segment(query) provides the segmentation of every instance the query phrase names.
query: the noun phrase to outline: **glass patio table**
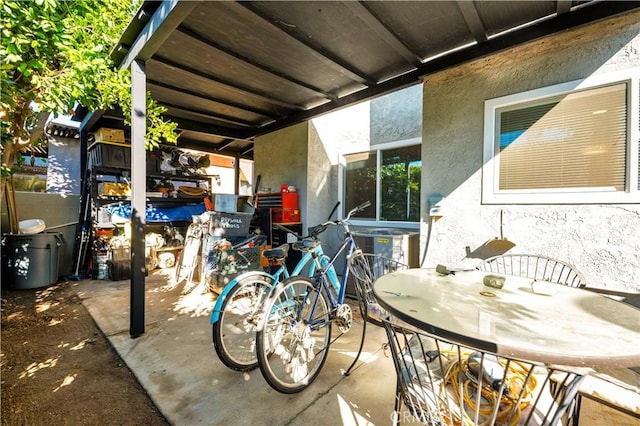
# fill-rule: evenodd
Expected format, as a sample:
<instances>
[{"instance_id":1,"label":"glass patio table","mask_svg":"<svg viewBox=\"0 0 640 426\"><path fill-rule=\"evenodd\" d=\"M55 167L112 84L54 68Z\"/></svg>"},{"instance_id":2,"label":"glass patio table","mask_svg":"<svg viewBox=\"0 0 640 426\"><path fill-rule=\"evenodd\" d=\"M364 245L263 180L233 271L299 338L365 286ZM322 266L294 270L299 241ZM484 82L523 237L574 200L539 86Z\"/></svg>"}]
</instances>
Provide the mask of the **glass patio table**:
<instances>
[{"instance_id":1,"label":"glass patio table","mask_svg":"<svg viewBox=\"0 0 640 426\"><path fill-rule=\"evenodd\" d=\"M442 275L431 269L408 269L387 274L375 280L373 292L381 306L399 319L432 335L503 357L528 360L550 365L578 367L606 367L611 368L640 366L640 310L631 306L586 290L519 277L501 275L505 280L502 288L495 288L482 284L487 272L475 271L457 272L451 275Z\"/></svg>"}]
</instances>

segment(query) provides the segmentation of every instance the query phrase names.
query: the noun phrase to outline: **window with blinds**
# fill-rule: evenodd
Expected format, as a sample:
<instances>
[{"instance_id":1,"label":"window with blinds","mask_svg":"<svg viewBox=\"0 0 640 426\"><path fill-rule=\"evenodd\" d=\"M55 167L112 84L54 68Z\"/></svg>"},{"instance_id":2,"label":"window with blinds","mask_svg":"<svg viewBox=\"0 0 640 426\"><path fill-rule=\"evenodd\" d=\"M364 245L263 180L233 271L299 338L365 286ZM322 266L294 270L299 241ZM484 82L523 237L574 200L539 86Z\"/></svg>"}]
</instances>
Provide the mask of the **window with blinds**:
<instances>
[{"instance_id":1,"label":"window with blinds","mask_svg":"<svg viewBox=\"0 0 640 426\"><path fill-rule=\"evenodd\" d=\"M628 116L627 101L627 84L622 83L572 93L523 106L499 110L497 115L498 125L499 154L497 158L499 165L499 190L594 188L619 191L625 191Z\"/></svg>"},{"instance_id":2,"label":"window with blinds","mask_svg":"<svg viewBox=\"0 0 640 426\"><path fill-rule=\"evenodd\" d=\"M623 70L504 96L485 101L483 162L482 171L482 202L490 204L539 204L640 203L640 67Z\"/></svg>"}]
</instances>

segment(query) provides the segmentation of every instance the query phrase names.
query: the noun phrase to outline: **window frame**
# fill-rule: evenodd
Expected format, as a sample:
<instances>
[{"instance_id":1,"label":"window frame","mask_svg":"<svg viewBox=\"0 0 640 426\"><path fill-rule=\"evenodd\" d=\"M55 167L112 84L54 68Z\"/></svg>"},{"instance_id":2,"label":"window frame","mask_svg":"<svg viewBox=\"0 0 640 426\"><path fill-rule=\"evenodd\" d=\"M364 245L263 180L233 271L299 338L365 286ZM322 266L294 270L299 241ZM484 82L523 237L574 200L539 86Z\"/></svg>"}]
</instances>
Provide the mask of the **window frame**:
<instances>
[{"instance_id":1,"label":"window frame","mask_svg":"<svg viewBox=\"0 0 640 426\"><path fill-rule=\"evenodd\" d=\"M382 151L412 146L420 146L422 153L422 138L418 137L404 140L377 144L368 146L368 149L357 149L341 152L340 157L338 178L339 190L339 199L343 205L340 210L340 218L344 217L345 194L346 172L346 156L353 154L367 152L376 152L377 157L376 176L376 192L377 202L382 198L380 181L381 179L381 172L380 168L382 159ZM350 221L351 224L357 226L391 228L419 229L420 225L420 221L415 222L403 221L381 221L379 207L375 213L375 219L364 219L354 216ZM379 206L379 201L375 204ZM422 163L421 167L425 165Z\"/></svg>"},{"instance_id":2,"label":"window frame","mask_svg":"<svg viewBox=\"0 0 640 426\"><path fill-rule=\"evenodd\" d=\"M640 124L640 86L639 81L640 67L617 72L595 76L487 100L484 105L483 163L482 172L482 204L573 204L636 203L640 202L639 152ZM519 105L525 107L527 103L549 99L578 91L616 84L625 83L627 87L628 108L627 139L626 187L624 191L604 190L600 188L571 188L520 190L499 190L499 159L495 157L499 150L499 139L497 132L498 115L501 110Z\"/></svg>"}]
</instances>

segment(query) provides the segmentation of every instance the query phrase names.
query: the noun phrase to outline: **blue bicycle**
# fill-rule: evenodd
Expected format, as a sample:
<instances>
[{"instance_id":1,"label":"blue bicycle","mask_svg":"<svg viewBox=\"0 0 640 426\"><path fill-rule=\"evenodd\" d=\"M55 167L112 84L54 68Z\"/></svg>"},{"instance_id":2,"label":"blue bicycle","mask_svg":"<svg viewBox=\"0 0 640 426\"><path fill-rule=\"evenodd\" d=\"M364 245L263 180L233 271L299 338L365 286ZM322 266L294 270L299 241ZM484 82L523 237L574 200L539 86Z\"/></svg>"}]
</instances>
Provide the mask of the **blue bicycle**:
<instances>
[{"instance_id":1,"label":"blue bicycle","mask_svg":"<svg viewBox=\"0 0 640 426\"><path fill-rule=\"evenodd\" d=\"M264 301L262 317L256 337L257 358L262 374L271 387L280 392L289 394L301 391L314 381L325 362L331 342L331 332L332 324L336 325L340 332L336 339L351 329L353 319L353 315L350 305L344 302L349 271L354 269L353 262L366 262L365 256L353 256L362 253L350 231L348 222L351 216L361 211L371 204L367 202L352 209L343 220L329 221L313 228L316 238L306 238L302 241L294 243L294 248L310 253L316 266L315 277L293 277L277 285L268 299ZM328 262L321 259L314 251L320 242L317 236L330 226L343 227L345 236L338 250ZM346 260L341 280L337 279L333 266L335 261L346 255ZM370 269L368 265L357 265L356 270L366 271ZM355 365L356 358L347 371ZM360 309L363 302L359 296Z\"/></svg>"},{"instance_id":2,"label":"blue bicycle","mask_svg":"<svg viewBox=\"0 0 640 426\"><path fill-rule=\"evenodd\" d=\"M263 256L267 257L271 269L277 268L271 273L259 270L251 271L241 274L224 287L217 299L211 315L210 321L212 325L212 339L215 350L222 363L232 370L241 371L248 371L258 367L258 362L255 347L255 338L263 301L268 297L276 284L293 276L304 274L314 276L318 264L327 266L330 258L324 254L320 243L311 250L305 252L290 274L285 264L289 248L289 243L278 247L263 251ZM281 225L274 225L280 228L302 240L301 236ZM317 235L312 229L308 238L316 239ZM329 217L333 214L338 205L336 204ZM333 271L334 278L337 283L337 277ZM313 262L314 257L320 262Z\"/></svg>"}]
</instances>

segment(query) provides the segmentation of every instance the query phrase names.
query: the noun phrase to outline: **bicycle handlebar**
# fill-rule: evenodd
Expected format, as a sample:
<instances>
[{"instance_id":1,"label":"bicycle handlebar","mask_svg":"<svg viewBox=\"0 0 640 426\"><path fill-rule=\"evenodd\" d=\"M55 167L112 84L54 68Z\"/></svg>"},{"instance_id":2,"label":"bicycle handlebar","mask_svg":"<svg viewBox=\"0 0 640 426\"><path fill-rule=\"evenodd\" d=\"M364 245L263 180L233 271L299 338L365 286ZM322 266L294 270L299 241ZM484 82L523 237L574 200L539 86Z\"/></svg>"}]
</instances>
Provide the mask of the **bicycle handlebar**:
<instances>
[{"instance_id":1,"label":"bicycle handlebar","mask_svg":"<svg viewBox=\"0 0 640 426\"><path fill-rule=\"evenodd\" d=\"M332 225L336 226L342 224L349 221L352 216L361 211L365 209L371 205L371 201L367 201L351 209L345 218L340 220L328 221L316 226L309 228L309 237L314 238L318 236L328 228L328 226Z\"/></svg>"},{"instance_id":2,"label":"bicycle handlebar","mask_svg":"<svg viewBox=\"0 0 640 426\"><path fill-rule=\"evenodd\" d=\"M278 223L273 223L273 226L276 228L292 234L296 236L299 239L304 239L301 235L294 231ZM328 217L328 221L329 220L336 210L340 204L340 201L337 201L330 213ZM311 228L310 227L310 232L309 237L314 237L318 235L322 232L324 231L324 229L321 231L315 234L312 231L315 227ZM366 202L369 203L368 205L363 207L364 208L369 206L370 202ZM365 202L363 205L366 204Z\"/></svg>"},{"instance_id":3,"label":"bicycle handlebar","mask_svg":"<svg viewBox=\"0 0 640 426\"><path fill-rule=\"evenodd\" d=\"M280 224L276 223L273 224L274 227L283 230L296 236L300 240L307 238L315 239L331 225L336 226L348 222L352 216L362 211L371 205L371 201L367 201L351 209L343 220L329 220L321 224L309 228L309 235L306 237L302 237L297 233ZM341 202L337 202L330 214L331 217L340 203Z\"/></svg>"}]
</instances>

